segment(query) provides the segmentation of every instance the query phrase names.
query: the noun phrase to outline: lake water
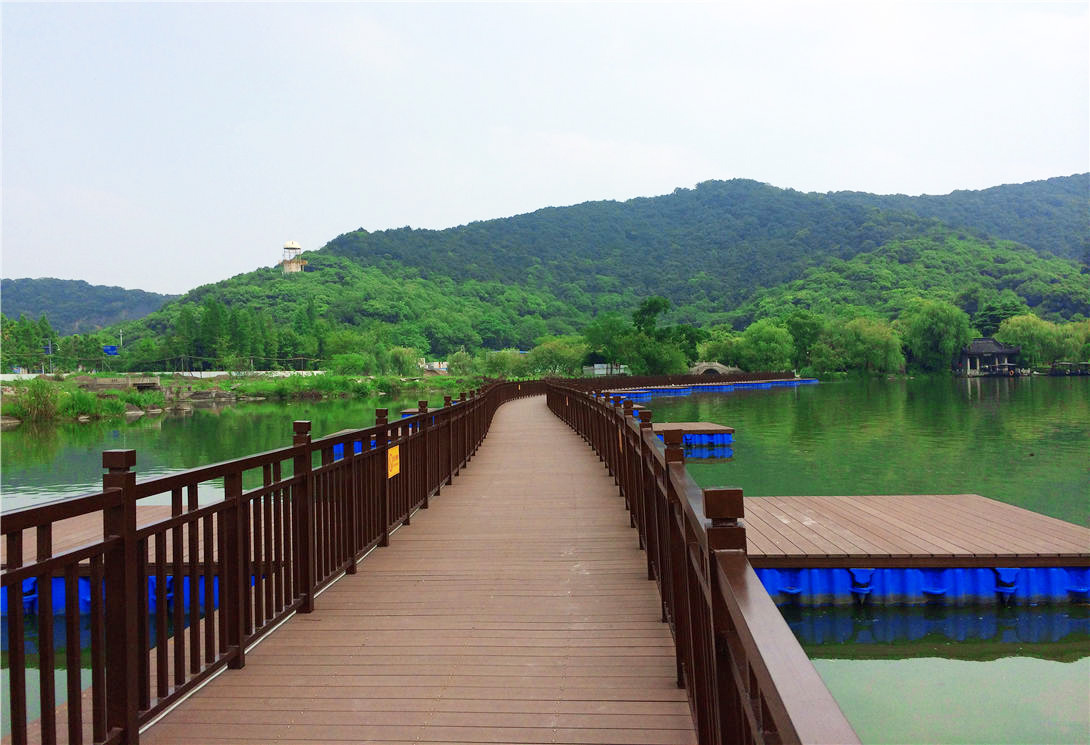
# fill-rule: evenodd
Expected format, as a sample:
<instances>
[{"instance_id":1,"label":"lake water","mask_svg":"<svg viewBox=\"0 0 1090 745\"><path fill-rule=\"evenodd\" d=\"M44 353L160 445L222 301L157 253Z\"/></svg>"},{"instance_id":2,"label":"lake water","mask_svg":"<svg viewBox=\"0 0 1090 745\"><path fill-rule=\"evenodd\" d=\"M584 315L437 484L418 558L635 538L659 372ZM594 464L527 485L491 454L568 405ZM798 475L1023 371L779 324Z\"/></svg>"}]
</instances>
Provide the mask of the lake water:
<instances>
[{"instance_id":1,"label":"lake water","mask_svg":"<svg viewBox=\"0 0 1090 745\"><path fill-rule=\"evenodd\" d=\"M740 485L748 496L974 493L1083 525L1090 525L1090 378L1035 378L962 380L932 378L838 382L792 388L655 398L645 403L657 421L708 421L735 427L732 460L723 462L687 461L692 475L701 486ZM781 609L846 715L865 743L1089 743L1090 739L1090 622L1085 605L1044 609L955 608Z\"/></svg>"},{"instance_id":2,"label":"lake water","mask_svg":"<svg viewBox=\"0 0 1090 745\"><path fill-rule=\"evenodd\" d=\"M55 499L80 495L101 489L101 452L107 449L135 449L137 480L174 473L263 451L291 446L293 420L311 420L313 439L345 429L372 426L376 408L388 408L390 418L398 418L402 409L417 408L417 400L384 398L278 402L249 402L223 407L200 407L185 415L145 416L133 422L111 421L33 425L27 424L0 434L0 497L4 511ZM431 396L430 406L442 406L442 396Z\"/></svg>"},{"instance_id":3,"label":"lake water","mask_svg":"<svg viewBox=\"0 0 1090 745\"><path fill-rule=\"evenodd\" d=\"M826 494L977 493L1083 525L1090 525L1090 378L1042 378L963 380L923 379L836 382L804 387L656 398L647 403L657 421L712 421L735 427L734 456L730 462L688 464L700 485L738 485L748 496ZM1085 608L1073 607L1011 616L1007 609L876 609L845 619L843 609L785 609L785 616L857 731L867 743L975 743L1090 742L1090 636ZM19 428L0 435L0 491L5 509L100 489L102 449L135 448L138 478L173 472L290 444L292 420L311 419L315 437L372 424L377 406L389 408L393 417L416 400L340 401L242 404L218 410L196 410L190 416L146 418L133 423L99 423Z\"/></svg>"}]
</instances>

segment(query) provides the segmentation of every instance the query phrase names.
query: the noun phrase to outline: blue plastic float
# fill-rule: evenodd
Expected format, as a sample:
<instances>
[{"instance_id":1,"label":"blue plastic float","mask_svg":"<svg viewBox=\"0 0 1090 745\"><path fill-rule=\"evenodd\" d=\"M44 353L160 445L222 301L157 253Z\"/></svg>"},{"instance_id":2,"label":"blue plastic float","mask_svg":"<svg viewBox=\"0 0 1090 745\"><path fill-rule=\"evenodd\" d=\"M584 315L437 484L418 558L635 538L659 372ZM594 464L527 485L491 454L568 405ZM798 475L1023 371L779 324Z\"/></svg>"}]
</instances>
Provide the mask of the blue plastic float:
<instances>
[{"instance_id":1,"label":"blue plastic float","mask_svg":"<svg viewBox=\"0 0 1090 745\"><path fill-rule=\"evenodd\" d=\"M30 578L23 581L23 611L28 614L37 614L39 609L41 587L37 578ZM182 577L180 582L176 584L173 576L169 575L165 577L166 585L166 599L168 606L172 606L177 587L180 587L184 609L189 609L191 601L189 576ZM61 577L50 578L53 613L63 613L66 608L65 580ZM79 609L81 613L90 612L91 602L91 583L89 577L78 577L77 582L77 590ZM148 610L153 613L157 608L157 576L148 576ZM0 615L7 616L9 607L7 588L0 588ZM198 576L196 584L198 604L203 608L205 581L203 576ZM212 577L213 608L217 606L219 594L218 577Z\"/></svg>"},{"instance_id":2,"label":"blue plastic float","mask_svg":"<svg viewBox=\"0 0 1090 745\"><path fill-rule=\"evenodd\" d=\"M986 568L811 568L792 569L760 568L755 570L766 590L777 604L797 604L807 606L838 605L865 603L876 605L914 605L931 603L954 606L981 604L1007 604L1030 605L1054 603L1086 603L1090 581L1090 567L1062 567Z\"/></svg>"}]
</instances>

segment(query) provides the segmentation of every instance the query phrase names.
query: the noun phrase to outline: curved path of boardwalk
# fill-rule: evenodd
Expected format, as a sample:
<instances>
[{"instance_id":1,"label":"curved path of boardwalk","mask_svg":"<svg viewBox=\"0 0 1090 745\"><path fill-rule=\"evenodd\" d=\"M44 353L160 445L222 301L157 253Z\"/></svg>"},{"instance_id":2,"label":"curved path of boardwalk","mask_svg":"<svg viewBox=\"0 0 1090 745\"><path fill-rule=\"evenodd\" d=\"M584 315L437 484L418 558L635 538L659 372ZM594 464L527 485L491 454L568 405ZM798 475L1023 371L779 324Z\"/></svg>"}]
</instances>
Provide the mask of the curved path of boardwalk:
<instances>
[{"instance_id":1,"label":"curved path of boardwalk","mask_svg":"<svg viewBox=\"0 0 1090 745\"><path fill-rule=\"evenodd\" d=\"M399 743L694 743L695 739L684 691L675 686L674 646L667 626L660 622L660 602L617 489L591 448L546 409L543 397L512 401L499 409L484 444L465 470L391 539L390 546L371 552L355 575L343 578L318 597L313 614L296 615L247 654L246 668L226 671L142 735L143 743Z\"/></svg>"}]
</instances>

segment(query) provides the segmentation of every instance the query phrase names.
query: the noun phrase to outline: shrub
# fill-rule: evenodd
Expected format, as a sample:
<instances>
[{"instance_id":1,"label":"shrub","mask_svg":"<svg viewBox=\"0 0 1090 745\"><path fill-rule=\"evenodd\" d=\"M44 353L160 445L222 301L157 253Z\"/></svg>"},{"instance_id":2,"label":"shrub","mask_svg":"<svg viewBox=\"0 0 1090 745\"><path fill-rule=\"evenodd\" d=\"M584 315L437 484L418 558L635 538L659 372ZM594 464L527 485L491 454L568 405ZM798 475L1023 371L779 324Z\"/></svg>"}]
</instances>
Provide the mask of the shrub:
<instances>
[{"instance_id":1,"label":"shrub","mask_svg":"<svg viewBox=\"0 0 1090 745\"><path fill-rule=\"evenodd\" d=\"M57 412L59 393L55 385L43 379L35 378L26 385L17 406L21 411L21 418L29 420L48 420L54 418Z\"/></svg>"},{"instance_id":2,"label":"shrub","mask_svg":"<svg viewBox=\"0 0 1090 745\"><path fill-rule=\"evenodd\" d=\"M68 418L76 418L80 416L96 417L100 415L100 407L98 397L87 391L80 389L74 389L61 399L59 410L61 415Z\"/></svg>"}]
</instances>

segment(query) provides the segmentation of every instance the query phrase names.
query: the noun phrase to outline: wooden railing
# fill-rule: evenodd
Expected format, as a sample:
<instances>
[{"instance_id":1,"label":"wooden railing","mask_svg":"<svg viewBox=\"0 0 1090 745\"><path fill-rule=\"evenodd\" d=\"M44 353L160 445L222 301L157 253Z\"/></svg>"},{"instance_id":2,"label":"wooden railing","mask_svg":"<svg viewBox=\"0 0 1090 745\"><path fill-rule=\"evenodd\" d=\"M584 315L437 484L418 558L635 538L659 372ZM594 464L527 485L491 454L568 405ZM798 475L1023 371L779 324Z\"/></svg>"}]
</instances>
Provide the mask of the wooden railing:
<instances>
[{"instance_id":1,"label":"wooden railing","mask_svg":"<svg viewBox=\"0 0 1090 745\"><path fill-rule=\"evenodd\" d=\"M10 741L56 743L59 715L69 743L138 743L140 729L220 669L244 667L247 647L293 613L313 611L316 594L344 573L353 574L359 561L373 548L388 545L391 530L410 521L470 459L485 436L497 406L514 398L543 393L543 383L496 383L430 411L424 401L415 417L390 420L386 409L376 410L376 425L312 440L309 421L295 421L291 446L137 483L135 450L104 451L102 492L4 514L0 523L6 550L6 566L0 580L8 599L7 640L10 688ZM36 581L41 719L28 724L23 592L26 580ZM53 552L54 528L66 520L94 520L101 517L101 538L76 549ZM67 707L56 706L54 623L63 614ZM142 525L137 507L156 497L169 500L171 517ZM90 716L85 716L81 669L90 650ZM222 498L202 505L198 494L222 481ZM54 613L53 580L56 576L63 588L64 612Z\"/></svg>"},{"instance_id":2,"label":"wooden railing","mask_svg":"<svg viewBox=\"0 0 1090 745\"><path fill-rule=\"evenodd\" d=\"M685 469L680 430L665 433L665 447L651 430L651 412L643 408L635 419L631 401L563 381L550 381L547 390L548 407L592 445L615 479L646 554L648 579L657 581L662 604L662 620L669 623L675 640L678 685L686 688L700 744L705 745L753 743L858 743L858 738L747 561L742 492L736 488L700 489Z\"/></svg>"}]
</instances>

